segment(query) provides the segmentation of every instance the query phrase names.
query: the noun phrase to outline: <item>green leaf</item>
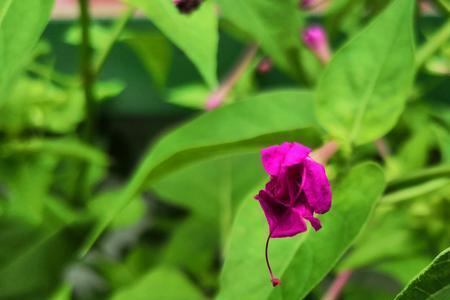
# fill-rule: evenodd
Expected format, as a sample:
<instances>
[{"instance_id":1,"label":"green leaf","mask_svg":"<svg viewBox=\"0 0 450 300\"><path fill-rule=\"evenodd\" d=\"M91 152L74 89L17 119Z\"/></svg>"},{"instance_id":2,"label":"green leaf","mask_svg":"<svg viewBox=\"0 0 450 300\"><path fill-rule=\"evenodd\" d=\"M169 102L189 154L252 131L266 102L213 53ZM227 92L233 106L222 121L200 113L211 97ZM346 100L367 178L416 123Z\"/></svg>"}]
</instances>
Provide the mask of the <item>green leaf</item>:
<instances>
[{"instance_id":1,"label":"green leaf","mask_svg":"<svg viewBox=\"0 0 450 300\"><path fill-rule=\"evenodd\" d=\"M220 10L224 18L243 31L249 34L254 41L258 43L280 68L294 75L298 73L298 50L300 46L299 34L299 30L301 22L300 10L298 8L298 1L289 0L281 2L276 0L252 0L240 1L218 0L220 6Z\"/></svg>"},{"instance_id":2,"label":"green leaf","mask_svg":"<svg viewBox=\"0 0 450 300\"><path fill-rule=\"evenodd\" d=\"M120 195L116 205L112 206L105 218L96 227L89 237L83 250L82 255L86 253L112 220L127 204L151 182L174 170L190 162L226 154L237 153L244 153L256 148L283 140L295 140L301 138L308 142L308 135L300 130L314 127L316 123L314 118L311 93L299 90L280 90L261 94L245 101L240 101L225 107L204 114L180 127L161 138L147 154L129 182ZM309 130L307 134L313 134L314 130Z\"/></svg>"},{"instance_id":3,"label":"green leaf","mask_svg":"<svg viewBox=\"0 0 450 300\"><path fill-rule=\"evenodd\" d=\"M137 300L158 300L162 299L167 300L177 300L181 299L186 300L201 300L206 299L188 279L183 274L176 270L165 268L160 268L151 271L138 281L131 286L123 289L114 295L110 300L126 300L130 299Z\"/></svg>"},{"instance_id":4,"label":"green leaf","mask_svg":"<svg viewBox=\"0 0 450 300\"><path fill-rule=\"evenodd\" d=\"M0 0L0 53L0 90L2 93L8 82L23 66L31 57L32 50L48 22L53 4L55 0Z\"/></svg>"},{"instance_id":5,"label":"green leaf","mask_svg":"<svg viewBox=\"0 0 450 300\"><path fill-rule=\"evenodd\" d=\"M163 200L168 202L188 209L198 216L215 223L219 223L224 216L226 210L225 206L229 206L236 207L236 199L241 199L255 184L260 182L265 176L261 166L259 154L252 153L203 161L182 168L166 176L152 184L152 190Z\"/></svg>"},{"instance_id":6,"label":"green leaf","mask_svg":"<svg viewBox=\"0 0 450 300\"><path fill-rule=\"evenodd\" d=\"M208 276L209 272L212 268L216 252L219 246L219 238L217 234L217 224L212 223L201 219L196 216L192 216L187 218L173 234L163 253L162 262L165 264L185 269L196 275L204 276Z\"/></svg>"},{"instance_id":7,"label":"green leaf","mask_svg":"<svg viewBox=\"0 0 450 300\"><path fill-rule=\"evenodd\" d=\"M156 32L134 32L129 36L127 36L126 42L141 60L144 66L157 86L161 88L165 87L170 72L172 61L172 47L166 38L161 33L154 31Z\"/></svg>"},{"instance_id":8,"label":"green leaf","mask_svg":"<svg viewBox=\"0 0 450 300\"><path fill-rule=\"evenodd\" d=\"M216 71L217 67L218 31L218 19L212 1L207 1L203 2L199 9L189 15L179 13L172 1L160 0L154 0L150 1L144 0L124 0L142 10L151 21L177 46L187 55L197 68L207 83L212 87L217 85Z\"/></svg>"},{"instance_id":9,"label":"green leaf","mask_svg":"<svg viewBox=\"0 0 450 300\"><path fill-rule=\"evenodd\" d=\"M394 300L425 300L429 299L438 300L442 300L449 299L450 295L450 248L447 248L436 257L433 262L420 272L403 290Z\"/></svg>"},{"instance_id":10,"label":"green leaf","mask_svg":"<svg viewBox=\"0 0 450 300\"><path fill-rule=\"evenodd\" d=\"M309 231L296 237L281 239L275 239L271 240L270 256L272 267L276 275L281 278L282 284L275 289L271 286L264 259L264 246L268 233L267 223L258 202L252 199L256 191L248 195L237 215L232 232L230 242L221 277L221 289L218 299L259 299L303 299L323 278L330 271L337 261L345 252L363 228L370 215L375 202L380 196L384 188L384 177L382 171L377 165L370 163L364 163L352 169L344 179L333 188L333 203L331 211L320 217L324 228L317 232Z\"/></svg>"},{"instance_id":11,"label":"green leaf","mask_svg":"<svg viewBox=\"0 0 450 300\"><path fill-rule=\"evenodd\" d=\"M404 107L414 76L414 42L412 22L413 16L414 1L406 0L395 0L370 24L335 55L325 71L317 87L316 109L319 121L333 137L356 144L363 144L374 140L384 135L394 126Z\"/></svg>"},{"instance_id":12,"label":"green leaf","mask_svg":"<svg viewBox=\"0 0 450 300\"><path fill-rule=\"evenodd\" d=\"M77 247L76 240L69 230L60 225L53 228L47 228L49 225L38 227L32 227L19 223L0 220L0 241L2 246L0 250L0 299L48 299L48 293L58 285L59 281L62 277L64 268L72 258Z\"/></svg>"}]
</instances>

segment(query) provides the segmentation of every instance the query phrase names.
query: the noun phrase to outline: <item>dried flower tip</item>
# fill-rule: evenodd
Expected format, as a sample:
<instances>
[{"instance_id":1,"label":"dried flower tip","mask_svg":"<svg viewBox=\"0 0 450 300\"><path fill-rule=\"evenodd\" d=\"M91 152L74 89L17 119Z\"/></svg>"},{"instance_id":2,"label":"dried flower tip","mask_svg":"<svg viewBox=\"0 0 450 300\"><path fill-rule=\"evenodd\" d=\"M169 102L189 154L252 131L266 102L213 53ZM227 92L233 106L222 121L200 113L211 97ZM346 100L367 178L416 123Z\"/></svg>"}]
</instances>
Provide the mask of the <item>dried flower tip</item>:
<instances>
[{"instance_id":1,"label":"dried flower tip","mask_svg":"<svg viewBox=\"0 0 450 300\"><path fill-rule=\"evenodd\" d=\"M191 13L193 11L199 7L202 1L203 0L173 0L174 5L177 7L180 12L180 13L187 14Z\"/></svg>"},{"instance_id":2,"label":"dried flower tip","mask_svg":"<svg viewBox=\"0 0 450 300\"><path fill-rule=\"evenodd\" d=\"M275 287L281 284L281 280L277 278L276 279L275 277L271 279L273 287Z\"/></svg>"},{"instance_id":3,"label":"dried flower tip","mask_svg":"<svg viewBox=\"0 0 450 300\"><path fill-rule=\"evenodd\" d=\"M312 26L308 27L302 32L302 39L305 44L323 64L328 63L331 57L327 36L325 31L322 27L317 25Z\"/></svg>"}]
</instances>

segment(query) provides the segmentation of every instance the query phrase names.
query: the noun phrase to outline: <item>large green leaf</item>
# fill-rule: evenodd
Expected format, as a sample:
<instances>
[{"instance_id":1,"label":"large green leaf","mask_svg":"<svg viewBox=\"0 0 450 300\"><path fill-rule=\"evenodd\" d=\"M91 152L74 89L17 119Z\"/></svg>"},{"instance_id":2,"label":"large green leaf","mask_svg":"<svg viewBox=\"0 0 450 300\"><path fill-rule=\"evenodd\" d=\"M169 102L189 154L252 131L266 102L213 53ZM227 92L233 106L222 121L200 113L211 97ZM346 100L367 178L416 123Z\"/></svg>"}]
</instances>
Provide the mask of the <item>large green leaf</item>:
<instances>
[{"instance_id":1,"label":"large green leaf","mask_svg":"<svg viewBox=\"0 0 450 300\"><path fill-rule=\"evenodd\" d=\"M217 65L218 33L218 19L212 1L205 1L198 10L189 15L185 15L178 12L172 1L162 0L124 0L142 10L146 15L166 36L186 54L195 65L207 83L212 87L217 84L216 71Z\"/></svg>"},{"instance_id":2,"label":"large green leaf","mask_svg":"<svg viewBox=\"0 0 450 300\"><path fill-rule=\"evenodd\" d=\"M1 92L10 78L33 56L31 51L37 42L49 19L54 0L0 0L0 88Z\"/></svg>"},{"instance_id":3,"label":"large green leaf","mask_svg":"<svg viewBox=\"0 0 450 300\"><path fill-rule=\"evenodd\" d=\"M413 279L409 284L394 300L424 300L428 299L439 300L445 300L450 298L450 248L448 248L438 255L431 264L427 266L424 270Z\"/></svg>"},{"instance_id":4,"label":"large green leaf","mask_svg":"<svg viewBox=\"0 0 450 300\"><path fill-rule=\"evenodd\" d=\"M364 226L376 201L380 196L384 188L384 177L380 168L372 163L365 163L353 168L350 172L333 190L333 203L331 211L320 217L323 227L320 231L314 232L310 230L306 233L292 238L276 239L271 241L270 257L275 274L281 278L282 283L279 287L273 288L270 282L267 272L264 259L264 245L268 232L267 223L258 202L252 199L256 191L247 197L236 217L224 266L221 279L221 290L218 297L219 300L234 299L260 300L267 299L302 299L310 292L331 269L348 248Z\"/></svg>"},{"instance_id":5,"label":"large green leaf","mask_svg":"<svg viewBox=\"0 0 450 300\"><path fill-rule=\"evenodd\" d=\"M158 300L162 299L169 300L177 300L181 299L186 300L202 300L206 298L197 289L183 274L176 270L167 268L161 268L151 271L133 285L122 290L115 294L110 300L126 300L130 299L137 300Z\"/></svg>"},{"instance_id":6,"label":"large green leaf","mask_svg":"<svg viewBox=\"0 0 450 300\"><path fill-rule=\"evenodd\" d=\"M301 19L298 7L298 1L290 0L281 2L276 0L252 0L240 1L218 0L224 18L243 31L250 35L253 40L259 44L267 54L271 56L276 63L283 69L295 75L297 70L298 49L300 45L299 32L300 23Z\"/></svg>"},{"instance_id":7,"label":"large green leaf","mask_svg":"<svg viewBox=\"0 0 450 300\"><path fill-rule=\"evenodd\" d=\"M414 41L412 24L414 1L408 0L396 0L369 25L337 53L326 69L317 87L316 111L321 125L326 128L331 135L344 141L359 144L367 143L387 133L395 124L404 107L414 76Z\"/></svg>"},{"instance_id":8,"label":"large green leaf","mask_svg":"<svg viewBox=\"0 0 450 300\"><path fill-rule=\"evenodd\" d=\"M96 227L87 241L82 253L85 254L114 217L140 192L151 182L165 174L193 161L231 153L244 153L256 148L272 143L287 139L295 140L302 137L306 139L306 133L298 130L314 127L316 123L313 112L311 93L299 90L280 90L261 94L245 101L238 102L202 115L171 132L160 139L148 153L119 197L121 198L110 209L104 219ZM309 134L314 133L310 129Z\"/></svg>"},{"instance_id":9,"label":"large green leaf","mask_svg":"<svg viewBox=\"0 0 450 300\"><path fill-rule=\"evenodd\" d=\"M237 200L242 198L254 185L262 180L265 176L260 161L259 152L233 156L203 161L185 167L175 171L152 184L152 188L162 200L188 209L197 215L216 224L220 222L225 215L230 213L229 209L233 209Z\"/></svg>"}]
</instances>

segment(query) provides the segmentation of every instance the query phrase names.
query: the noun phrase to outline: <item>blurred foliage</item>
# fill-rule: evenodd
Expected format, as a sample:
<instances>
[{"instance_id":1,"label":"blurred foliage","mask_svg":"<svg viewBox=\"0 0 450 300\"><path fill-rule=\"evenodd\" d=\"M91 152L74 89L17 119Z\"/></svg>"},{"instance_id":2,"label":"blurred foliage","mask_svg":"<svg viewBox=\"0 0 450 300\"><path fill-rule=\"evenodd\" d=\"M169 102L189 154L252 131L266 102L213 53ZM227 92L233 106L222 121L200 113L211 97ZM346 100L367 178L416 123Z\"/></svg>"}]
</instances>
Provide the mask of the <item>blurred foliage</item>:
<instances>
[{"instance_id":1,"label":"blurred foliage","mask_svg":"<svg viewBox=\"0 0 450 300\"><path fill-rule=\"evenodd\" d=\"M448 248L450 244L450 76L450 27L447 1L392 0L359 1L334 0L312 11L299 8L299 1L250 0L242 1L208 0L189 15L180 14L171 1L124 0L124 15L110 20L92 19L89 25L77 21L50 21L53 0L0 0L0 300L176 299L320 299L343 270L353 274L341 292L341 299L394 299L443 299L449 299ZM264 268L265 220L253 196L266 179L260 163L259 148L285 141L298 141L314 149L331 140L338 140L342 146L326 167L334 193L332 211L321 218L323 230L273 242L272 260L284 283L273 290ZM322 25L327 34L333 59L324 66L302 41L300 33L310 24ZM78 53L80 48L92 50L92 104L86 100ZM207 100L218 95L222 107L206 112ZM270 60L272 67L263 73L258 67L262 58ZM111 105L122 111L116 115L106 114ZM88 122L94 124L92 137L85 133ZM82 44L85 32L90 34L90 45ZM87 104L94 106L93 114L87 111ZM50 34L53 27L63 34ZM162 111L154 103L170 108ZM151 140L149 150L141 149Z\"/></svg>"}]
</instances>

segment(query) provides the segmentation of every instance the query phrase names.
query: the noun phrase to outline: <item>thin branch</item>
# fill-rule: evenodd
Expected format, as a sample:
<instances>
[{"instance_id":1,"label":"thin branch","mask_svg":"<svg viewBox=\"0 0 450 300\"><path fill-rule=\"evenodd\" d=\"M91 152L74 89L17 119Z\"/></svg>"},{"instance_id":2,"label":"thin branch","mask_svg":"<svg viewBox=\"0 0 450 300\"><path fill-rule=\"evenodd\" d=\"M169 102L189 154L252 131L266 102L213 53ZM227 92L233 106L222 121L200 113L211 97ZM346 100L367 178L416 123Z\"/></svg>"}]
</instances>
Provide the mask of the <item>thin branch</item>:
<instances>
[{"instance_id":1,"label":"thin branch","mask_svg":"<svg viewBox=\"0 0 450 300\"><path fill-rule=\"evenodd\" d=\"M113 26L111 31L110 36L105 46L99 54L96 57L94 65L95 74L99 74L101 71L114 45L119 38L131 17L133 16L135 9L130 7L128 7L124 12L117 20Z\"/></svg>"},{"instance_id":2,"label":"thin branch","mask_svg":"<svg viewBox=\"0 0 450 300\"><path fill-rule=\"evenodd\" d=\"M205 107L207 110L211 110L220 106L238 81L243 75L256 55L259 47L255 44L251 44L245 51L243 55L221 85L214 91L208 96Z\"/></svg>"},{"instance_id":3,"label":"thin branch","mask_svg":"<svg viewBox=\"0 0 450 300\"><path fill-rule=\"evenodd\" d=\"M344 271L338 274L338 275L335 279L326 293L322 299L323 300L337 300L339 297L341 292L351 276L352 272L351 270L347 270L349 271Z\"/></svg>"},{"instance_id":4,"label":"thin branch","mask_svg":"<svg viewBox=\"0 0 450 300\"><path fill-rule=\"evenodd\" d=\"M416 59L416 68L419 69L427 60L429 58L445 44L450 38L450 20L448 20L440 29L436 31L432 37L420 48L417 50Z\"/></svg>"}]
</instances>

